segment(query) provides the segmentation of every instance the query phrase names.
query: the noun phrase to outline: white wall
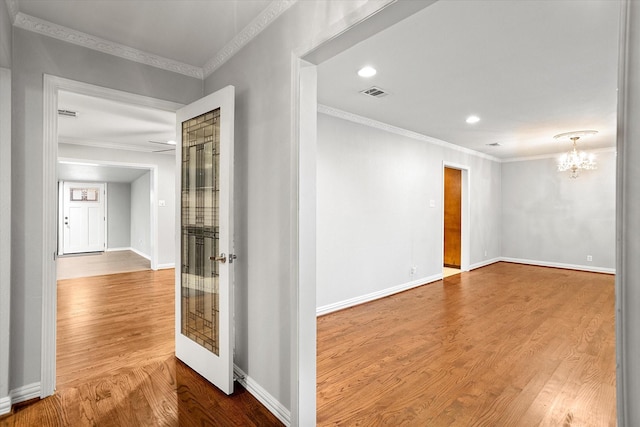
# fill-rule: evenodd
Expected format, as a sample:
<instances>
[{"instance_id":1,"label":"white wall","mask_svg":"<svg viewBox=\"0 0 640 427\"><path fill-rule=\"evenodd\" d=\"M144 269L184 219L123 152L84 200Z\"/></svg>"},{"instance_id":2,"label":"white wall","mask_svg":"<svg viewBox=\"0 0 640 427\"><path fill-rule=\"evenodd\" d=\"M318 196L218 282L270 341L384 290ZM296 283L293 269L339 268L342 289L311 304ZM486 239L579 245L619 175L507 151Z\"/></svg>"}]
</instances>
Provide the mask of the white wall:
<instances>
[{"instance_id":1,"label":"white wall","mask_svg":"<svg viewBox=\"0 0 640 427\"><path fill-rule=\"evenodd\" d=\"M130 239L132 249L142 255L150 259L150 224L149 220L150 216L150 173L148 172L143 175L131 183L131 214Z\"/></svg>"},{"instance_id":2,"label":"white wall","mask_svg":"<svg viewBox=\"0 0 640 427\"><path fill-rule=\"evenodd\" d=\"M115 183L111 182L107 184L107 195L108 199L107 206L107 249L122 248L127 248L131 247L131 184L129 183Z\"/></svg>"},{"instance_id":3,"label":"white wall","mask_svg":"<svg viewBox=\"0 0 640 427\"><path fill-rule=\"evenodd\" d=\"M12 65L13 76L12 123L12 249L11 271L12 279L10 365L10 390L30 385L39 387L41 367L42 298L44 257L54 253L55 248L45 248L43 232L44 193L43 180L43 73L101 86L186 104L202 96L203 81L112 56L20 29L14 27ZM105 149L97 155L117 161L135 161L131 152L117 154ZM159 262L173 262L173 247L167 255L162 248L167 247L160 242ZM173 200L173 183L166 185L166 200ZM168 236L166 245L173 241L173 236ZM159 223L169 229L172 225ZM61 153L61 157L73 157ZM172 207L166 209L172 213Z\"/></svg>"},{"instance_id":4,"label":"white wall","mask_svg":"<svg viewBox=\"0 0 640 427\"><path fill-rule=\"evenodd\" d=\"M502 256L519 260L564 265L579 268L613 272L615 268L615 193L616 156L614 152L605 152L597 154L598 170L582 172L578 178L571 179L568 172L558 173L555 158L502 163L502 221L503 225ZM587 261L587 255L592 255L593 262Z\"/></svg>"},{"instance_id":5,"label":"white wall","mask_svg":"<svg viewBox=\"0 0 640 427\"><path fill-rule=\"evenodd\" d=\"M471 265L500 257L501 236L500 217L500 163L458 151L323 114L318 115L317 208L317 304L319 308L335 305L351 299L405 285L426 283L441 276L443 247L443 162L451 162L470 167L470 195ZM429 207L432 199L436 206ZM414 265L417 272L411 274Z\"/></svg>"}]
</instances>

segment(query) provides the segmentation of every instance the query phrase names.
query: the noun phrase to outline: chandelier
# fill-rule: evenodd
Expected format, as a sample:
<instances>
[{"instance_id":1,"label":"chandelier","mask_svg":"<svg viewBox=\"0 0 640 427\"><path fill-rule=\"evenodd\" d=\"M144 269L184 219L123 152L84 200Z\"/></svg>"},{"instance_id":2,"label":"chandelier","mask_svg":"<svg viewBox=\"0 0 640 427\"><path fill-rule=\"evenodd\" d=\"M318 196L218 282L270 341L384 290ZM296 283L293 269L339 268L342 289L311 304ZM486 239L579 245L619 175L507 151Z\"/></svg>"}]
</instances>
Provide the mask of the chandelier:
<instances>
[{"instance_id":1,"label":"chandelier","mask_svg":"<svg viewBox=\"0 0 640 427\"><path fill-rule=\"evenodd\" d=\"M597 165L595 161L595 154L588 154L582 151L577 151L577 142L581 136L593 135L597 133L597 131L591 130L585 130L583 131L576 131L559 134L554 136L554 139L568 139L572 141L572 149L560 157L558 161L558 169L560 172L569 171L571 172L570 178L578 178L580 170L592 170L597 169Z\"/></svg>"}]
</instances>

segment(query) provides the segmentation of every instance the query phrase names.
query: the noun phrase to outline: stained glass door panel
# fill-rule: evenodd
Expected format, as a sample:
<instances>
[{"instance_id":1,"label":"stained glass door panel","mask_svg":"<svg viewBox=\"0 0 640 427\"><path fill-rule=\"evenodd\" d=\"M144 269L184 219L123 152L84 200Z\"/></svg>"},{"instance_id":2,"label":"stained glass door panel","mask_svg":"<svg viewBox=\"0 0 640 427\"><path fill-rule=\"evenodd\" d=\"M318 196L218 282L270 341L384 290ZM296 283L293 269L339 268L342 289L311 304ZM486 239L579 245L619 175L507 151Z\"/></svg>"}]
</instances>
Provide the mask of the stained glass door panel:
<instances>
[{"instance_id":1,"label":"stained glass door panel","mask_svg":"<svg viewBox=\"0 0 640 427\"><path fill-rule=\"evenodd\" d=\"M219 231L219 220L217 212L219 203L220 132L219 126L220 110L216 109L182 123L182 280L182 333L215 354L219 355L219 285L218 262L212 261L218 255Z\"/></svg>"},{"instance_id":2,"label":"stained glass door panel","mask_svg":"<svg viewBox=\"0 0 640 427\"><path fill-rule=\"evenodd\" d=\"M227 259L233 249L229 231L233 229L232 220L233 108L234 87L228 87L177 111L177 130L180 142L177 158L179 214L178 243L179 249L176 273L176 356L227 394L233 393L232 324L232 265Z\"/></svg>"}]
</instances>

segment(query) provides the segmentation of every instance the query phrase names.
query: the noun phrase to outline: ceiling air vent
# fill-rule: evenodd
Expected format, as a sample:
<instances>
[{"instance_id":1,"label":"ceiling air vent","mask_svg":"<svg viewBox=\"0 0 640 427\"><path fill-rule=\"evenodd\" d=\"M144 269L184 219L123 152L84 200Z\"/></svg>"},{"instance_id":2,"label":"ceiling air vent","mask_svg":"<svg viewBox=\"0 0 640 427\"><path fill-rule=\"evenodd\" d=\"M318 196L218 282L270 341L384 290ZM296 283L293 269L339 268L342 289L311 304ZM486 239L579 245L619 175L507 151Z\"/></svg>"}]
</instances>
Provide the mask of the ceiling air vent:
<instances>
[{"instance_id":1,"label":"ceiling air vent","mask_svg":"<svg viewBox=\"0 0 640 427\"><path fill-rule=\"evenodd\" d=\"M382 89L378 87L374 86L372 86L372 87L362 91L360 93L370 96L378 98L380 98L388 95L389 94Z\"/></svg>"},{"instance_id":2,"label":"ceiling air vent","mask_svg":"<svg viewBox=\"0 0 640 427\"><path fill-rule=\"evenodd\" d=\"M61 116L74 117L74 118L78 116L78 113L75 111L60 109L59 108L58 113Z\"/></svg>"}]
</instances>

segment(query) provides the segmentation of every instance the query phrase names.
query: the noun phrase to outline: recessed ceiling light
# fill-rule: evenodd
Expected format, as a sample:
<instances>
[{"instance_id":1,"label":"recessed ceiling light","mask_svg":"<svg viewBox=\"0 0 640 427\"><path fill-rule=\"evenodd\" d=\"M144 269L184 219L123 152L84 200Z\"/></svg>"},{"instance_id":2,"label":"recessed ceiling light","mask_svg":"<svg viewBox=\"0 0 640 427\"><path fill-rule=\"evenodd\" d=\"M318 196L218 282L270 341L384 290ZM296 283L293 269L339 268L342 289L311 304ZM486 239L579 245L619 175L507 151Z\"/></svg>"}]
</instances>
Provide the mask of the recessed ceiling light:
<instances>
[{"instance_id":1,"label":"recessed ceiling light","mask_svg":"<svg viewBox=\"0 0 640 427\"><path fill-rule=\"evenodd\" d=\"M473 115L468 117L467 116L466 123L472 124L476 123L480 121L480 118L477 116Z\"/></svg>"},{"instance_id":2,"label":"recessed ceiling light","mask_svg":"<svg viewBox=\"0 0 640 427\"><path fill-rule=\"evenodd\" d=\"M369 66L365 66L358 71L358 75L362 77L370 77L374 76L377 72L373 67Z\"/></svg>"}]
</instances>

